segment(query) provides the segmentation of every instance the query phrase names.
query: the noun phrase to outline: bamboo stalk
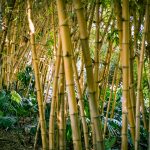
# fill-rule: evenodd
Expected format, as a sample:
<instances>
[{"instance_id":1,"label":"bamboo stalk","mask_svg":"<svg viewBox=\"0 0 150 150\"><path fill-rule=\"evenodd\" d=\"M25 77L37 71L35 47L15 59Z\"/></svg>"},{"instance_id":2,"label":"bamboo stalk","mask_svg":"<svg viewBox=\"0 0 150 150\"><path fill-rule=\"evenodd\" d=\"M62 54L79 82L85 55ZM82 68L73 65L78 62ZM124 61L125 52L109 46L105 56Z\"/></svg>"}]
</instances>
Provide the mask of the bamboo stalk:
<instances>
[{"instance_id":1,"label":"bamboo stalk","mask_svg":"<svg viewBox=\"0 0 150 150\"><path fill-rule=\"evenodd\" d=\"M95 60L94 65L94 72L95 86L96 91L94 92L96 92L95 95L97 96L95 96L97 100L97 103L99 103L99 99L98 101L99 95L99 81L98 83L99 79L99 57L100 47L100 43L99 39L100 35L99 33L100 25L99 26L100 21L99 18L100 20L99 13L99 4L100 6L99 0L96 0L96 34L95 32L96 36L96 40L95 38L96 43L95 48L95 53L94 62Z\"/></svg>"},{"instance_id":2,"label":"bamboo stalk","mask_svg":"<svg viewBox=\"0 0 150 150\"><path fill-rule=\"evenodd\" d=\"M37 93L37 98L39 110L40 123L41 127L41 132L42 142L42 146L43 150L47 150L48 146L46 136L46 130L45 115L43 107L43 99L41 87L39 72L38 64L38 60L35 47L35 32L34 25L32 21L31 12L32 11L31 8L30 0L28 0L27 3L27 10L28 10L27 12L29 25L30 33L30 38L32 53L32 59L35 76L35 80Z\"/></svg>"},{"instance_id":3,"label":"bamboo stalk","mask_svg":"<svg viewBox=\"0 0 150 150\"><path fill-rule=\"evenodd\" d=\"M71 123L72 133L73 142L74 150L80 150L82 149L81 142L81 138L79 124L78 116L77 103L75 97L74 82L73 75L72 62L71 58L72 56L73 46L71 42L70 33L67 21L67 16L65 10L65 4L64 0L57 0L58 20L59 19L60 32L61 36L63 53L64 61L65 75L66 81L66 85L68 92L68 97L69 111Z\"/></svg>"},{"instance_id":4,"label":"bamboo stalk","mask_svg":"<svg viewBox=\"0 0 150 150\"><path fill-rule=\"evenodd\" d=\"M101 150L104 149L102 133L101 128L101 124L100 122L98 109L97 102L95 95L95 84L93 83L94 79L93 74L92 64L90 56L89 46L88 39L88 35L86 21L84 17L84 13L82 5L80 0L74 0L74 5L77 16L77 18L79 26L80 37L82 48L84 60L86 70L87 74L87 79L88 93L90 98L89 101L91 118L93 122L94 128L96 135L96 140L97 148Z\"/></svg>"},{"instance_id":5,"label":"bamboo stalk","mask_svg":"<svg viewBox=\"0 0 150 150\"><path fill-rule=\"evenodd\" d=\"M140 59L138 71L138 76L137 91L136 109L136 127L135 142L135 150L138 150L139 149L140 133L140 103L142 88L142 80L143 64L144 57L145 45L145 41L147 32L148 24L149 10L148 12L149 6L148 8L149 0L147 0L147 2L145 16L144 28L142 40L142 44L140 54Z\"/></svg>"},{"instance_id":6,"label":"bamboo stalk","mask_svg":"<svg viewBox=\"0 0 150 150\"><path fill-rule=\"evenodd\" d=\"M88 150L90 149L89 145L88 134L88 129L86 121L86 118L84 110L84 103L83 96L80 85L79 80L77 68L74 55L72 51L73 58L72 57L72 61L73 69L75 77L76 85L77 85L77 89L78 93L79 101L80 114L83 128L84 138L85 145L85 149Z\"/></svg>"},{"instance_id":7,"label":"bamboo stalk","mask_svg":"<svg viewBox=\"0 0 150 150\"><path fill-rule=\"evenodd\" d=\"M61 39L59 39L59 44L58 51L56 57L56 62L55 71L53 85L53 91L51 105L50 117L49 122L49 150L54 150L55 148L55 136L54 138L55 134L54 131L55 127L54 124L55 118L56 102L57 95L58 89L58 83L59 73L61 58L61 54L62 46Z\"/></svg>"},{"instance_id":8,"label":"bamboo stalk","mask_svg":"<svg viewBox=\"0 0 150 150\"><path fill-rule=\"evenodd\" d=\"M133 69L134 61L134 57L135 55L134 50L132 46L132 40L131 31L132 33L131 28L131 24L130 27L130 37L129 44L130 44L129 51L130 49L129 57L130 61L129 62L129 92L131 103L131 108L132 106L131 110L132 109L134 121L135 121L135 115L136 103L136 99L134 87L134 72L133 74L134 68Z\"/></svg>"},{"instance_id":9,"label":"bamboo stalk","mask_svg":"<svg viewBox=\"0 0 150 150\"><path fill-rule=\"evenodd\" d=\"M118 72L116 76L116 83L114 91L114 98L112 106L111 114L110 118L113 118L114 116L114 111L116 103L117 93L117 89L119 84L120 78L120 73L118 70ZM119 64L117 64L116 68L117 66L119 70ZM120 55L118 56L120 57ZM120 58L118 59L120 60Z\"/></svg>"},{"instance_id":10,"label":"bamboo stalk","mask_svg":"<svg viewBox=\"0 0 150 150\"><path fill-rule=\"evenodd\" d=\"M89 17L88 21L89 19L89 21L87 29L89 36L90 34L91 30L94 17L93 18L95 11L96 7L96 3L94 2L97 0L94 0L93 5L90 12Z\"/></svg>"},{"instance_id":11,"label":"bamboo stalk","mask_svg":"<svg viewBox=\"0 0 150 150\"><path fill-rule=\"evenodd\" d=\"M128 78L129 62L128 47L129 49L129 29L128 25L129 21L129 1L127 0L123 0L122 8L123 18L123 33L122 46L122 50L123 48L121 59L122 57L122 61L123 77L123 91L122 108L122 130L121 134L122 138L121 148L122 150L126 150L128 149L127 134L127 109L129 98L129 87L128 82L129 84Z\"/></svg>"},{"instance_id":12,"label":"bamboo stalk","mask_svg":"<svg viewBox=\"0 0 150 150\"><path fill-rule=\"evenodd\" d=\"M61 64L59 75L59 85L58 100L59 103L58 108L58 123L59 137L58 135L59 141L59 150L65 150L65 119L66 121L65 114L65 100L64 102L65 98L65 83L64 76L65 78L64 69L64 62L62 57Z\"/></svg>"},{"instance_id":13,"label":"bamboo stalk","mask_svg":"<svg viewBox=\"0 0 150 150\"><path fill-rule=\"evenodd\" d=\"M105 139L105 137L107 125L108 117L110 116L108 116L110 108L112 97L113 99L113 94L115 81L117 76L118 70L118 65L116 65L114 73L112 82L111 87L112 85L111 92L109 98L108 105L107 106L107 110L105 119L104 128L103 138Z\"/></svg>"}]
</instances>

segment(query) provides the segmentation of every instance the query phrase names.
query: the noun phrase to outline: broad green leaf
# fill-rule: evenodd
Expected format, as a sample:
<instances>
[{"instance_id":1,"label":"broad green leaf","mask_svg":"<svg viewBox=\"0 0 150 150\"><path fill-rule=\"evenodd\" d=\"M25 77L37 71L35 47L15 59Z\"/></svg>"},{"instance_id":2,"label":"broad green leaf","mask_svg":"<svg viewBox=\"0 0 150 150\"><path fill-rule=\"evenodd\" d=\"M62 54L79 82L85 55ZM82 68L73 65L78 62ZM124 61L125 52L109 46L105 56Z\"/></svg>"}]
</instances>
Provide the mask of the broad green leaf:
<instances>
[{"instance_id":1,"label":"broad green leaf","mask_svg":"<svg viewBox=\"0 0 150 150\"><path fill-rule=\"evenodd\" d=\"M18 104L21 103L22 99L20 95L15 91L11 91L11 100L12 100L18 103Z\"/></svg>"}]
</instances>

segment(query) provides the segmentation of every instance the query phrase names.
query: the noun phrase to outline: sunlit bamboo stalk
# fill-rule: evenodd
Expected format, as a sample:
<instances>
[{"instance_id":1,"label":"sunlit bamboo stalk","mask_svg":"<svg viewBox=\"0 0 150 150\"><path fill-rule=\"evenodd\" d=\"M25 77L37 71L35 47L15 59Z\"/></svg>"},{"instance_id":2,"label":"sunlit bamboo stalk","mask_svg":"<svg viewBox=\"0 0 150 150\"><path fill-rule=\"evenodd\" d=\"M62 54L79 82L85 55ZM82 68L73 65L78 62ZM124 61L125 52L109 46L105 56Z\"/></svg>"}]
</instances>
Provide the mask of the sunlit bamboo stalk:
<instances>
[{"instance_id":1,"label":"sunlit bamboo stalk","mask_svg":"<svg viewBox=\"0 0 150 150\"><path fill-rule=\"evenodd\" d=\"M129 1L127 0L123 0L122 10L123 24L123 30L122 47L122 52L121 57L122 61L123 77L123 90L122 107L122 126L121 137L122 135L121 144L121 148L122 150L126 150L128 149L127 132L127 109L129 97L129 83L128 78L129 62L129 57L128 53L129 49L129 17Z\"/></svg>"},{"instance_id":2,"label":"sunlit bamboo stalk","mask_svg":"<svg viewBox=\"0 0 150 150\"><path fill-rule=\"evenodd\" d=\"M71 58L72 56L73 46L71 41L69 28L67 20L66 10L65 8L65 4L64 0L57 0L58 20L59 19L60 32L61 36L63 53L64 61L65 76L66 82L66 87L68 92L68 96L69 112L71 123L72 132L72 136L73 142L74 150L81 150L82 148L81 143L81 139L78 116L77 103L75 97L74 83L73 74L72 62Z\"/></svg>"},{"instance_id":3,"label":"sunlit bamboo stalk","mask_svg":"<svg viewBox=\"0 0 150 150\"><path fill-rule=\"evenodd\" d=\"M75 77L76 85L77 85L77 89L78 93L79 101L80 114L83 128L84 135L85 149L88 150L90 149L88 135L88 129L86 121L86 118L84 110L84 103L83 96L80 85L79 80L79 79L76 63L75 58L73 52L72 53L73 57L72 60L72 64Z\"/></svg>"},{"instance_id":4,"label":"sunlit bamboo stalk","mask_svg":"<svg viewBox=\"0 0 150 150\"><path fill-rule=\"evenodd\" d=\"M97 102L95 95L95 84L93 83L94 79L93 74L92 63L91 61L89 48L88 37L87 26L86 21L84 17L84 14L83 7L80 0L74 0L74 5L77 16L77 18L79 26L80 37L82 48L84 60L86 70L87 74L87 80L88 92L90 99L89 97L89 102L91 118L93 122L94 128L96 135L96 140L97 148L101 150L104 149L102 133L101 129L101 125L99 115L98 109Z\"/></svg>"},{"instance_id":5,"label":"sunlit bamboo stalk","mask_svg":"<svg viewBox=\"0 0 150 150\"><path fill-rule=\"evenodd\" d=\"M144 28L142 40L142 44L140 54L140 59L138 71L138 76L137 89L137 93L136 108L136 127L135 142L135 150L137 150L141 147L139 147L140 137L140 100L142 97L141 98L142 86L142 80L143 64L144 59L145 45L145 41L147 32L148 24L149 11L148 10L149 8L148 3L149 5L149 0L147 0L147 2L145 16Z\"/></svg>"},{"instance_id":6,"label":"sunlit bamboo stalk","mask_svg":"<svg viewBox=\"0 0 150 150\"><path fill-rule=\"evenodd\" d=\"M39 114L41 130L42 144L42 146L43 150L47 150L48 147L46 135L46 130L45 115L43 105L43 99L41 87L39 72L38 64L38 60L36 51L35 46L35 34L34 23L33 25L31 14L32 14L31 9L31 7L30 0L28 0L27 3L27 12L29 25L30 33L30 38L32 54L32 59L35 76L35 80L37 93L37 98L39 110Z\"/></svg>"}]
</instances>

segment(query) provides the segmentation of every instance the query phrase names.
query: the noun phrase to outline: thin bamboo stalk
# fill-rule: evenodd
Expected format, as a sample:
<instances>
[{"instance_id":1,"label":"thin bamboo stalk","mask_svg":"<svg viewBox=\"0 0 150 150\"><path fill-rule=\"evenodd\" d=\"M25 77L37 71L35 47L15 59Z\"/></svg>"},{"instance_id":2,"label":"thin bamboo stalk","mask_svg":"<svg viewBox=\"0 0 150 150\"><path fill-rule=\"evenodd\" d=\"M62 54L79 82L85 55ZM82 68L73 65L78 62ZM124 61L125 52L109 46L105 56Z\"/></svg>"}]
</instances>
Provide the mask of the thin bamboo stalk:
<instances>
[{"instance_id":1,"label":"thin bamboo stalk","mask_svg":"<svg viewBox=\"0 0 150 150\"><path fill-rule=\"evenodd\" d=\"M99 7L100 3L99 0L96 0L96 31L95 35L96 33L96 37L95 42L96 40L95 50L94 65L94 72L95 86L96 91L95 92L97 93L95 93L97 101L99 104L99 99L98 101L99 95L99 55L100 47L100 43L99 39L100 35L99 33L100 33L99 31L100 27L99 23L100 23L99 11Z\"/></svg>"},{"instance_id":2,"label":"thin bamboo stalk","mask_svg":"<svg viewBox=\"0 0 150 150\"><path fill-rule=\"evenodd\" d=\"M102 81L103 87L102 88L104 92L103 91L102 99L101 114L103 114L104 108L103 110L106 94L106 93L108 85L108 81L109 73L110 63L112 52L112 42L109 42L109 46L107 52L107 53L104 64L105 66L102 74L101 77L100 81Z\"/></svg>"},{"instance_id":3,"label":"thin bamboo stalk","mask_svg":"<svg viewBox=\"0 0 150 150\"><path fill-rule=\"evenodd\" d=\"M96 3L94 2L97 0L94 0L92 9L91 10L89 16L89 20L88 18L89 21L87 29L89 36L91 31L93 20L95 18L93 18L95 11L96 7Z\"/></svg>"},{"instance_id":4,"label":"thin bamboo stalk","mask_svg":"<svg viewBox=\"0 0 150 150\"><path fill-rule=\"evenodd\" d=\"M117 95L117 89L119 84L120 78L121 74L120 76L120 71L118 71L117 75L116 76L116 83L114 91L114 98L112 106L111 114L110 118L113 118L114 116L114 111L116 103ZM119 65L118 63L116 67L118 67L119 70L119 66ZM120 58L119 59L120 61Z\"/></svg>"},{"instance_id":5,"label":"thin bamboo stalk","mask_svg":"<svg viewBox=\"0 0 150 150\"><path fill-rule=\"evenodd\" d=\"M146 116L145 104L144 103L143 91L141 91L141 98L140 102L142 115L143 119L144 127L147 131L148 128Z\"/></svg>"},{"instance_id":6,"label":"thin bamboo stalk","mask_svg":"<svg viewBox=\"0 0 150 150\"><path fill-rule=\"evenodd\" d=\"M118 71L118 65L116 65L114 73L112 82L111 87L112 85L111 92L109 98L108 105L107 106L107 110L105 119L104 128L103 138L105 139L105 137L106 131L108 118L109 116L108 117L109 113L111 102L113 96L114 86L117 75Z\"/></svg>"},{"instance_id":7,"label":"thin bamboo stalk","mask_svg":"<svg viewBox=\"0 0 150 150\"><path fill-rule=\"evenodd\" d=\"M47 150L48 145L47 144L46 134L46 130L45 115L43 107L43 99L41 87L40 80L38 64L38 60L35 47L35 32L34 25L32 21L31 13L32 13L31 7L30 0L28 0L27 3L27 10L28 10L27 12L29 25L30 33L30 38L32 53L32 58L33 66L35 74L35 79L37 94L37 98L39 110L40 123L41 127L41 132L42 142L42 146L43 150Z\"/></svg>"},{"instance_id":8,"label":"thin bamboo stalk","mask_svg":"<svg viewBox=\"0 0 150 150\"><path fill-rule=\"evenodd\" d=\"M140 59L138 71L138 76L137 91L136 109L136 127L135 142L135 150L138 150L139 149L140 133L140 104L142 88L142 80L143 64L144 57L145 45L145 41L147 32L148 24L149 10L148 12L149 6L148 8L149 0L147 0L146 10L145 15L145 19L144 28L142 40L142 44L140 54Z\"/></svg>"},{"instance_id":9,"label":"thin bamboo stalk","mask_svg":"<svg viewBox=\"0 0 150 150\"><path fill-rule=\"evenodd\" d=\"M65 98L65 82L64 78L65 78L64 70L64 66L63 57L61 60L61 65L59 75L59 85L58 100L59 103L58 108L58 123L59 137L58 135L59 141L59 150L65 150L65 119L66 121L65 114L65 100L64 102Z\"/></svg>"},{"instance_id":10,"label":"thin bamboo stalk","mask_svg":"<svg viewBox=\"0 0 150 150\"><path fill-rule=\"evenodd\" d=\"M86 118L84 110L84 103L83 96L79 82L79 80L77 68L75 58L73 52L72 53L73 56L72 61L73 69L75 77L76 85L77 85L77 89L78 93L79 101L80 114L82 122L84 136L85 148L87 150L89 150L90 149L89 145L88 134L88 129L86 121Z\"/></svg>"},{"instance_id":11,"label":"thin bamboo stalk","mask_svg":"<svg viewBox=\"0 0 150 150\"><path fill-rule=\"evenodd\" d=\"M54 131L55 127L54 125L55 117L56 103L58 88L58 83L59 73L61 58L61 54L62 46L61 39L59 39L59 44L57 53L56 58L56 62L55 71L53 85L53 91L51 105L50 117L49 122L49 150L54 150L55 148L55 137L54 139L55 135Z\"/></svg>"},{"instance_id":12,"label":"thin bamboo stalk","mask_svg":"<svg viewBox=\"0 0 150 150\"><path fill-rule=\"evenodd\" d=\"M134 72L133 68L134 70L133 66L134 68L133 64L134 66L134 57L135 55L134 50L132 46L132 40L131 31L132 33L131 28L131 24L130 26L130 41L129 42L130 46L129 51L130 49L129 58L130 56L129 69L129 87L130 97L132 110L134 119L135 121L135 115L136 103L136 99L134 87L135 83L134 85L134 75L133 70Z\"/></svg>"}]
</instances>

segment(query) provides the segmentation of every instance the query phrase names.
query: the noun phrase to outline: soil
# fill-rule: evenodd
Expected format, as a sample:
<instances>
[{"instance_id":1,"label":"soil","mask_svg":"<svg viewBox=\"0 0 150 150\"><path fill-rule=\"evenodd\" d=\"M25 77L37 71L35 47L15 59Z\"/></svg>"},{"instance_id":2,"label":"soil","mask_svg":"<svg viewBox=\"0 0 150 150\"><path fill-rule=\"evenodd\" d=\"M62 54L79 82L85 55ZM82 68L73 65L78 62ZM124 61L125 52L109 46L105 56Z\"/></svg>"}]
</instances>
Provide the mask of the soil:
<instances>
[{"instance_id":1,"label":"soil","mask_svg":"<svg viewBox=\"0 0 150 150\"><path fill-rule=\"evenodd\" d=\"M9 130L4 129L0 129L0 150L33 150L34 140L33 136L32 136L28 134L22 132L24 131L20 131L16 129L7 129Z\"/></svg>"}]
</instances>

